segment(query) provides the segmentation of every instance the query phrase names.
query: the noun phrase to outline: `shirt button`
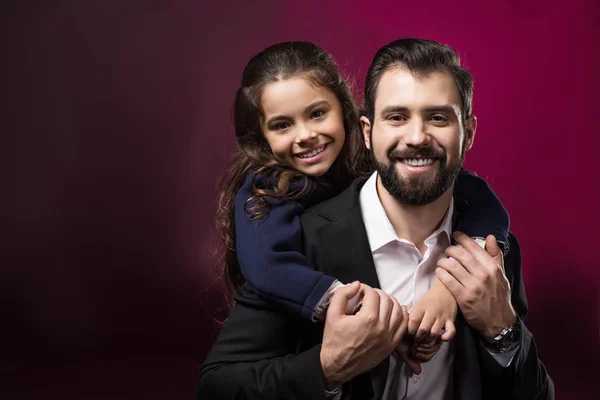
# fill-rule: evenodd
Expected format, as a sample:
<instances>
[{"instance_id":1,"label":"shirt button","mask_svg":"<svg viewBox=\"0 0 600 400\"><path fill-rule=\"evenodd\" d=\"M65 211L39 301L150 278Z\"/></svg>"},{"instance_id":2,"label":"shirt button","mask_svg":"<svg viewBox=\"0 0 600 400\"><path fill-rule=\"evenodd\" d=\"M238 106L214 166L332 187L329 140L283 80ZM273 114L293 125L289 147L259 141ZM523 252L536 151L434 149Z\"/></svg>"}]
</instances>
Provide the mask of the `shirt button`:
<instances>
[{"instance_id":1,"label":"shirt button","mask_svg":"<svg viewBox=\"0 0 600 400\"><path fill-rule=\"evenodd\" d=\"M412 378L412 380L414 384L418 384L419 380L419 377L416 375L415 374Z\"/></svg>"}]
</instances>

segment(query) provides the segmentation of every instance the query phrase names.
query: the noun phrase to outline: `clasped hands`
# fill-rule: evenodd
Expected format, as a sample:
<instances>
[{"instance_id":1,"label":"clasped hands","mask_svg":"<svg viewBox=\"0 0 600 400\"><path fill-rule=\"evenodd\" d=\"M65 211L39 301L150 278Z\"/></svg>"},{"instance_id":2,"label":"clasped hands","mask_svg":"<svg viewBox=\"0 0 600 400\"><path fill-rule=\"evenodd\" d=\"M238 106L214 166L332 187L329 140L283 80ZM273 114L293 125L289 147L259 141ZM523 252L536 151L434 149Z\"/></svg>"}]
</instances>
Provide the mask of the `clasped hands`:
<instances>
[{"instance_id":1,"label":"clasped hands","mask_svg":"<svg viewBox=\"0 0 600 400\"><path fill-rule=\"evenodd\" d=\"M421 373L420 363L426 361L435 355L441 343L437 337L435 341L421 340L418 328L415 335L406 334L411 321L406 306L400 305L396 298L387 294L382 291L356 281L335 291L327 312L320 354L320 358L326 389L333 389L361 374L374 368L394 351L398 354L415 373ZM361 292L362 296L362 306L353 314L347 314L347 303Z\"/></svg>"},{"instance_id":2,"label":"clasped hands","mask_svg":"<svg viewBox=\"0 0 600 400\"><path fill-rule=\"evenodd\" d=\"M439 279L432 287L415 305L409 313L408 335L404 336L397 348L398 353L416 375L421 372L419 363L430 361L440 348L442 341L450 341L454 336L456 331L454 321L459 306L468 324L476 330L484 337L492 338L499 334L503 328L516 322L516 314L510 300L510 285L505 275L503 255L494 237L490 235L486 238L485 249L463 233L456 231L453 235L459 246L449 246L444 253L448 258L439 259L436 274ZM445 333L440 331L445 327Z\"/></svg>"},{"instance_id":3,"label":"clasped hands","mask_svg":"<svg viewBox=\"0 0 600 400\"><path fill-rule=\"evenodd\" d=\"M421 363L431 360L443 342L452 339L456 331L454 321L458 305L466 321L483 336L492 337L515 320L516 315L510 303L510 287L504 274L502 254L493 236L487 236L485 251L465 234L455 233L454 237L462 247L451 246L446 249L446 258L439 259L436 271L437 280L429 291L409 311L392 296L357 281L337 290L333 297L327 313L320 355L322 369L327 388L333 388L364 372L371 370L393 352L403 359L415 374L421 373ZM353 315L346 314L347 302L361 292L363 297L361 308Z\"/></svg>"}]
</instances>

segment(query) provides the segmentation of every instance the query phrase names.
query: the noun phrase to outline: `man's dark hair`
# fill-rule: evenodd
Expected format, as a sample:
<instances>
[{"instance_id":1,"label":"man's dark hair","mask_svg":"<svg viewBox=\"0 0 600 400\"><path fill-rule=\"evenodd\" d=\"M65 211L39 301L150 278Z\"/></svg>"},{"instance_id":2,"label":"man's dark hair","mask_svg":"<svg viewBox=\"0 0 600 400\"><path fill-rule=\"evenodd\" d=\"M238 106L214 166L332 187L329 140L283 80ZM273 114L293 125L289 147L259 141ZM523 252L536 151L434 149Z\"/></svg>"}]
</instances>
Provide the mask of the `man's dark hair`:
<instances>
[{"instance_id":1,"label":"man's dark hair","mask_svg":"<svg viewBox=\"0 0 600 400\"><path fill-rule=\"evenodd\" d=\"M412 38L405 38L393 42L379 49L372 62L367 74L364 92L364 99L367 117L373 124L375 100L378 85L383 74L390 69L397 67L405 68L412 74L416 76L425 76L432 72L447 72L453 77L460 94L463 125L471 115L473 90L473 79L470 73L460 66L460 58L450 47L431 40Z\"/></svg>"}]
</instances>

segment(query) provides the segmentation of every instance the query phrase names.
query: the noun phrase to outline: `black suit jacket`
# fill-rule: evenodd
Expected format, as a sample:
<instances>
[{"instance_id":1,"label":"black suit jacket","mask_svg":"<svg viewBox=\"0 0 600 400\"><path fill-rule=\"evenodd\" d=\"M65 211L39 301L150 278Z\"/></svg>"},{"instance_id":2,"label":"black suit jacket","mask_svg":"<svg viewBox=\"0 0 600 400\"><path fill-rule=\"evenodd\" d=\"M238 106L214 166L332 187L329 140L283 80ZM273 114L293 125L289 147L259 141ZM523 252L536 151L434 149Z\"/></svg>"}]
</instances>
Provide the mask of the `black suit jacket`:
<instances>
[{"instance_id":1,"label":"black suit jacket","mask_svg":"<svg viewBox=\"0 0 600 400\"><path fill-rule=\"evenodd\" d=\"M319 355L324 323L311 323L282 312L256 295L250 285L245 285L235 297L237 302L201 370L197 388L197 399L324 399L325 393ZM482 345L476 332L468 326L459 311L456 322L457 332L454 341L453 391L455 399L554 399L553 384L538 356L533 337L522 321L522 337L519 351L508 368L502 368ZM373 287L380 287L377 277L360 209L359 191L364 183L363 179L356 181L339 196L310 209L302 216L304 253L316 268L345 282L359 280ZM389 359L385 360L374 369L357 377L343 385L343 399L381 399L386 383ZM510 250L505 256L505 270L512 289L512 303L521 321L525 319L527 306L522 277L520 249L515 237L510 235ZM461 208L469 205L457 198L454 223L460 218Z\"/></svg>"}]
</instances>

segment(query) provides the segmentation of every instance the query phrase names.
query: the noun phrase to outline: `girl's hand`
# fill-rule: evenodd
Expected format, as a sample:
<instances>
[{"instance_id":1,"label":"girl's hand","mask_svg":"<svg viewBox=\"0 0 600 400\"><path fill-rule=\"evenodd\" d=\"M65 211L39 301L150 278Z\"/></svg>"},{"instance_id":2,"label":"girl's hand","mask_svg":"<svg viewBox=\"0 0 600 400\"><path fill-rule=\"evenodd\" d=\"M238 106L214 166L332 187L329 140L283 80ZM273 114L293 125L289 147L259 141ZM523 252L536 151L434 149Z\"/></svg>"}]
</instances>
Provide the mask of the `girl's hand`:
<instances>
[{"instance_id":1,"label":"girl's hand","mask_svg":"<svg viewBox=\"0 0 600 400\"><path fill-rule=\"evenodd\" d=\"M443 341L449 341L454 337L456 330L454 323L456 316L458 307L455 299L443 283L436 279L429 291L409 310L409 317L408 334L414 336L417 343L429 336L431 338L435 338L439 337Z\"/></svg>"}]
</instances>

